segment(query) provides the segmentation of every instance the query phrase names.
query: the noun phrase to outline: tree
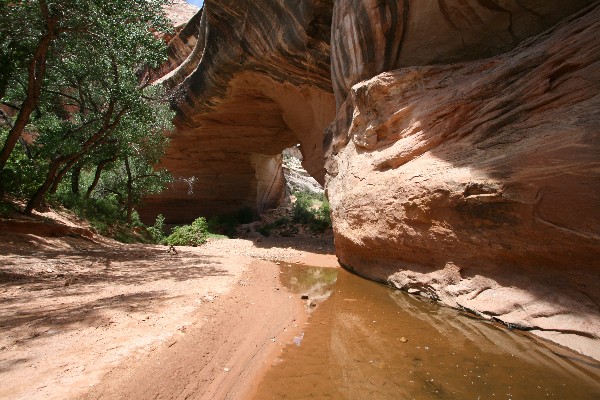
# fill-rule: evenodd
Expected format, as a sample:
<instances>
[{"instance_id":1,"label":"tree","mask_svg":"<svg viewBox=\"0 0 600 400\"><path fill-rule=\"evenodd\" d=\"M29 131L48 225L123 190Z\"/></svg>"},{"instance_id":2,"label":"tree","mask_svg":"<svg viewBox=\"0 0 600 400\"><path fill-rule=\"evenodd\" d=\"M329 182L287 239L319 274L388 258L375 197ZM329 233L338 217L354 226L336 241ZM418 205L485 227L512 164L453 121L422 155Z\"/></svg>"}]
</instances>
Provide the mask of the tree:
<instances>
[{"instance_id":1,"label":"tree","mask_svg":"<svg viewBox=\"0 0 600 400\"><path fill-rule=\"evenodd\" d=\"M27 1L10 3L5 0L0 3L1 16L3 14L3 24L0 30L0 39L3 43L1 53L3 61L1 63L3 77L0 81L0 96L4 96L16 69L19 57L29 53L27 68L27 82L25 88L24 98L21 102L16 120L11 126L4 145L0 151L0 174L4 168L9 157L22 134L37 103L41 92L46 69L48 52L53 42L60 35L68 28L59 26L57 17L51 13L45 0L40 0L36 3L39 8ZM24 15L36 16L29 25L17 17ZM16 31L9 31L4 24L9 21L14 23L9 27ZM36 42L34 46L30 42ZM18 21L22 23L13 24Z\"/></svg>"},{"instance_id":2,"label":"tree","mask_svg":"<svg viewBox=\"0 0 600 400\"><path fill-rule=\"evenodd\" d=\"M172 115L170 111L162 110L163 114L157 113L157 109L152 109L153 117L162 129L147 130L145 124L140 123L140 119L147 120L149 116L138 115L138 118L126 119L121 127L126 134L120 135L119 148L114 156L117 160L112 169L107 170L107 178L100 184L99 193L105 192L114 194L120 199L123 206L126 222L131 225L134 206L138 205L144 196L162 191L166 183L171 182L171 175L163 168L158 168L159 162L165 151L169 140L162 134L163 130L170 126Z\"/></svg>"},{"instance_id":3,"label":"tree","mask_svg":"<svg viewBox=\"0 0 600 400\"><path fill-rule=\"evenodd\" d=\"M70 0L48 3L44 0L12 2L2 1L8 19L14 16L17 20L25 15L33 28L11 31L2 26L0 34L14 42L27 38L19 54L28 53L27 74L23 65L16 62L16 52L5 46L1 50L12 58L7 67L10 78L3 95L2 103L19 111L15 122L9 131L0 156L0 173L4 176L6 161L26 128L37 133L33 158L46 165L45 177L32 196L24 212L29 213L40 205L47 193L55 191L62 180L75 167L84 168L86 162L117 143L125 143L135 121L135 129L156 132L168 129L170 117L164 91L142 80L144 68L159 66L166 58L165 44L153 31L168 30L168 23L161 8L167 0L115 0L111 1L91 0ZM107 163L99 162L98 176Z\"/></svg>"}]
</instances>

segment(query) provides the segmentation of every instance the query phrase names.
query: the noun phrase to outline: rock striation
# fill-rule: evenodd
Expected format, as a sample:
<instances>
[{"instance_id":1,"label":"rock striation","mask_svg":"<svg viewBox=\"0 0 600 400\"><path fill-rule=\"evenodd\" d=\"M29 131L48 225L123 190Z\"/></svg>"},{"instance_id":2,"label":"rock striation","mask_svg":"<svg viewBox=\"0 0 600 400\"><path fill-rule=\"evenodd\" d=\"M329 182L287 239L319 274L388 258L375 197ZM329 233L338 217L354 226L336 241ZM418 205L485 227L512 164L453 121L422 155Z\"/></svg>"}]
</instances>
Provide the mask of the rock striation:
<instances>
[{"instance_id":1,"label":"rock striation","mask_svg":"<svg viewBox=\"0 0 600 400\"><path fill-rule=\"evenodd\" d=\"M514 49L494 57L472 60L479 47L472 47L462 62L404 67L363 79L386 68L385 62L364 68L341 69L335 84L337 100L345 99L328 134L327 191L331 203L337 254L342 264L358 273L513 326L529 330L598 358L600 333L600 131L600 6L597 2L561 22L552 29L524 41ZM397 62L407 64L413 55L403 46ZM382 46L374 61L397 57ZM514 23L520 20L513 15L512 33L521 32ZM345 89L356 80L363 80L351 87L344 98ZM405 18L398 21L399 27L408 26ZM331 59L343 60L343 50ZM501 19L503 10L491 10ZM476 2L490 7L495 2ZM460 15L469 15L467 5ZM399 38L396 33L384 37ZM352 43L366 43L361 38Z\"/></svg>"},{"instance_id":2,"label":"rock striation","mask_svg":"<svg viewBox=\"0 0 600 400\"><path fill-rule=\"evenodd\" d=\"M177 129L170 134L171 144L161 164L175 175L176 182L166 193L147 198L140 216L150 222L161 212L169 223L185 223L200 215L211 215L236 211L245 205L260 210L271 207L285 194L285 186L282 182L281 153L286 148L300 143L304 158L303 166L322 183L325 175L322 146L323 131L336 115L330 76L329 45L333 0L315 0L299 2L292 0L274 2L268 1L206 0L203 8L173 40L172 52L186 57L174 56L161 72L161 81L174 92L173 106L177 113L174 123ZM188 55L182 43L195 44Z\"/></svg>"},{"instance_id":3,"label":"rock striation","mask_svg":"<svg viewBox=\"0 0 600 400\"><path fill-rule=\"evenodd\" d=\"M439 0L421 1L399 0L336 0L334 10L331 45L332 51L332 77L338 105L342 103L353 85L365 79L369 79L380 73L408 66L428 65L478 59L503 53L512 49L523 40L546 29L590 3L590 0L552 1L526 0Z\"/></svg>"}]
</instances>

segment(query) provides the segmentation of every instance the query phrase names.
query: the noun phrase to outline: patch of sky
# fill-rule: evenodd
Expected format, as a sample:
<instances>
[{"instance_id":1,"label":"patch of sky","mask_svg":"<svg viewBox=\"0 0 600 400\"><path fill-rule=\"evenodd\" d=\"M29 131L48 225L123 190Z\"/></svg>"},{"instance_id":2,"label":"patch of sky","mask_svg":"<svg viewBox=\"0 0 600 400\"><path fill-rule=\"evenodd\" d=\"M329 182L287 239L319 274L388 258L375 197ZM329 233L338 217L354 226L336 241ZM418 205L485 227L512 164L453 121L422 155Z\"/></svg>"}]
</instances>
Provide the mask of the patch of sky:
<instances>
[{"instance_id":1,"label":"patch of sky","mask_svg":"<svg viewBox=\"0 0 600 400\"><path fill-rule=\"evenodd\" d=\"M204 5L203 4L204 0L186 0L187 3L194 5L200 8Z\"/></svg>"}]
</instances>

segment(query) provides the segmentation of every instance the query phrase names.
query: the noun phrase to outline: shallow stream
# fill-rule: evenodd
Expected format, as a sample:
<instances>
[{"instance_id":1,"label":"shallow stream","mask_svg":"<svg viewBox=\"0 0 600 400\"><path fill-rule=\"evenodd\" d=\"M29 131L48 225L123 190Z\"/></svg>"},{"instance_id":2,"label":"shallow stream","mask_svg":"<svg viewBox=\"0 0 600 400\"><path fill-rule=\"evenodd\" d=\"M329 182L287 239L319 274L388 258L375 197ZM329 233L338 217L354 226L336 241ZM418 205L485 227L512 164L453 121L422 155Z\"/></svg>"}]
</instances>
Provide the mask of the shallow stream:
<instances>
[{"instance_id":1,"label":"shallow stream","mask_svg":"<svg viewBox=\"0 0 600 400\"><path fill-rule=\"evenodd\" d=\"M281 283L297 295L307 295L306 306L311 317L303 332L284 350L280 359L267 373L259 385L254 399L418 399L561 399L600 400L600 364L539 340L527 333L513 331L468 315L355 276L342 269L329 269L286 264L281 266Z\"/></svg>"}]
</instances>

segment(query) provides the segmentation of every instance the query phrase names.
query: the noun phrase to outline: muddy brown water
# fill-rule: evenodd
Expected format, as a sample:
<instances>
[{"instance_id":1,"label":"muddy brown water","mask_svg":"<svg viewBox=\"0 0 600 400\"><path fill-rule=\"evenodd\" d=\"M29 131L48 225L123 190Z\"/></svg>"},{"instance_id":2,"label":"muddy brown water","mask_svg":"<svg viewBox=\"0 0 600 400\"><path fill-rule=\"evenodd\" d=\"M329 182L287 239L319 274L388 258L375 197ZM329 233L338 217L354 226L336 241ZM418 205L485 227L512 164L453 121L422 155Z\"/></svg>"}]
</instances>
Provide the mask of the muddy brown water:
<instances>
[{"instance_id":1,"label":"muddy brown water","mask_svg":"<svg viewBox=\"0 0 600 400\"><path fill-rule=\"evenodd\" d=\"M436 304L355 276L342 269L329 269L285 264L281 266L281 283L296 294L309 296L305 306L310 314L309 321L302 332L283 351L281 358L269 369L257 388L254 399L476 399L600 399L600 364L537 339L529 334L513 331Z\"/></svg>"}]
</instances>

